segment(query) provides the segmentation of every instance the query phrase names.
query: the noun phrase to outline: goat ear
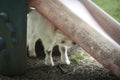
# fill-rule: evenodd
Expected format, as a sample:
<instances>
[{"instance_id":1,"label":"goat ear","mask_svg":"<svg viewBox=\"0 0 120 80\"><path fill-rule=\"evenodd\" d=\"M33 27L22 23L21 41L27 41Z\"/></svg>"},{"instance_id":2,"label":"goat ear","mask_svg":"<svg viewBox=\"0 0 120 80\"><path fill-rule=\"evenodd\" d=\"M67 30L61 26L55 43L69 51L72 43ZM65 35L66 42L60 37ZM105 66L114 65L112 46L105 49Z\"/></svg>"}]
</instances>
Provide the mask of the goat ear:
<instances>
[{"instance_id":1,"label":"goat ear","mask_svg":"<svg viewBox=\"0 0 120 80\"><path fill-rule=\"evenodd\" d=\"M61 43L65 43L65 40L62 40Z\"/></svg>"},{"instance_id":2,"label":"goat ear","mask_svg":"<svg viewBox=\"0 0 120 80\"><path fill-rule=\"evenodd\" d=\"M54 26L53 26L56 32L58 29L58 28Z\"/></svg>"},{"instance_id":3,"label":"goat ear","mask_svg":"<svg viewBox=\"0 0 120 80\"><path fill-rule=\"evenodd\" d=\"M76 45L76 43L74 42L71 43L74 45Z\"/></svg>"}]
</instances>

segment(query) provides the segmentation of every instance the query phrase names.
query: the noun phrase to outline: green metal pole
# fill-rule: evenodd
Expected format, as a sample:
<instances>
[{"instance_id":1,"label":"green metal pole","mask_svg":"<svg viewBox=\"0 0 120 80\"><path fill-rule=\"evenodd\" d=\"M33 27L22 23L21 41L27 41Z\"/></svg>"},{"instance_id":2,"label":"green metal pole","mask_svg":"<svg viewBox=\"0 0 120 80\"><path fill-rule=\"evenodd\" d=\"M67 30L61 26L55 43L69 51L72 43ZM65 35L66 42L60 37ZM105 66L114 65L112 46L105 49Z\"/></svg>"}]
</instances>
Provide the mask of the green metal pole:
<instances>
[{"instance_id":1,"label":"green metal pole","mask_svg":"<svg viewBox=\"0 0 120 80\"><path fill-rule=\"evenodd\" d=\"M27 0L0 0L0 74L11 75L18 75L23 73L25 69L26 63L26 20L27 4L26 6Z\"/></svg>"}]
</instances>

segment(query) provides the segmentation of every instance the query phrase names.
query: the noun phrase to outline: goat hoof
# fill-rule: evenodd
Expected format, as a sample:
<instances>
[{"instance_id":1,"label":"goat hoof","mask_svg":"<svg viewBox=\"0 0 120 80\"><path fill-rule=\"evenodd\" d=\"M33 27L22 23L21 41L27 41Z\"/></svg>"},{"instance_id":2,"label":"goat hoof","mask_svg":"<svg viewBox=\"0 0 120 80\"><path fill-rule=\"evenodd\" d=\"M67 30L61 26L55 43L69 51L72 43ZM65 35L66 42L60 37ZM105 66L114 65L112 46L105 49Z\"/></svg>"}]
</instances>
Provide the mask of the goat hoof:
<instances>
[{"instance_id":1,"label":"goat hoof","mask_svg":"<svg viewBox=\"0 0 120 80\"><path fill-rule=\"evenodd\" d=\"M52 66L54 66L54 63L49 62L45 62L45 65Z\"/></svg>"},{"instance_id":2,"label":"goat hoof","mask_svg":"<svg viewBox=\"0 0 120 80\"><path fill-rule=\"evenodd\" d=\"M70 65L70 61L68 60L65 61L61 60L61 64L65 64Z\"/></svg>"}]
</instances>

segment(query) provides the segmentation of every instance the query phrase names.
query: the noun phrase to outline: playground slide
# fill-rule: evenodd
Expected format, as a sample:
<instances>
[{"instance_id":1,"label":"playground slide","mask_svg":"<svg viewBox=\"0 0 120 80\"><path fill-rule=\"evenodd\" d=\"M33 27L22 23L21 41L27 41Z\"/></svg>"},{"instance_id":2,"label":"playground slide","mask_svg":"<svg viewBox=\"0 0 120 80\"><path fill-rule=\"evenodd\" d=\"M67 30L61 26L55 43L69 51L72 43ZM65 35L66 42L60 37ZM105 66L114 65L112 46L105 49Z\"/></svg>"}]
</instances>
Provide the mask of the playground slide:
<instances>
[{"instance_id":1,"label":"playground slide","mask_svg":"<svg viewBox=\"0 0 120 80\"><path fill-rule=\"evenodd\" d=\"M113 18L107 13L99 7L94 3L93 4L92 0L80 0L91 14L97 22L98 23L101 25L102 29L104 29L105 32L113 39L119 44L120 44L120 23Z\"/></svg>"},{"instance_id":2,"label":"playground slide","mask_svg":"<svg viewBox=\"0 0 120 80\"><path fill-rule=\"evenodd\" d=\"M111 41L115 43L115 41L108 35L107 34L99 23L99 21L98 23L89 11L85 6L83 3L78 0L58 0L62 3L70 10L76 15L88 24L92 27L99 32L104 36Z\"/></svg>"},{"instance_id":3,"label":"playground slide","mask_svg":"<svg viewBox=\"0 0 120 80\"><path fill-rule=\"evenodd\" d=\"M105 67L115 74L119 79L120 77L120 47L118 43L119 43L119 36L115 36L117 35L120 35L119 32L120 32L119 25L120 24L116 24L114 20L111 19L106 15L102 13L98 9L98 13L94 14L90 14L95 11L96 13L97 9L91 4L88 4L90 0L31 0L31 3L30 1L29 6L35 7L37 11L41 14L58 28L65 33L65 35L82 47L85 50L100 63ZM97 15L99 18L99 19L95 16L93 15ZM93 9L89 10L89 7ZM107 24L109 27L110 28L106 27ZM113 33L115 34L110 34ZM98 15L99 14L101 15Z\"/></svg>"}]
</instances>

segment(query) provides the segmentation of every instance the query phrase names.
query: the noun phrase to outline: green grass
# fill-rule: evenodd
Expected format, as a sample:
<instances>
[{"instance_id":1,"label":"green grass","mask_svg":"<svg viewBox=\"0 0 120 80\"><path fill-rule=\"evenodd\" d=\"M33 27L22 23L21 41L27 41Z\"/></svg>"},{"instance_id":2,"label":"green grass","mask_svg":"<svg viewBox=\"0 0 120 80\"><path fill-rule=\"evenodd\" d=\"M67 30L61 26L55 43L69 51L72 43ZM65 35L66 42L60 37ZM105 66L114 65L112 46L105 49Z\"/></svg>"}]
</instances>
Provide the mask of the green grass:
<instances>
[{"instance_id":1,"label":"green grass","mask_svg":"<svg viewBox=\"0 0 120 80\"><path fill-rule=\"evenodd\" d=\"M73 55L70 59L71 62L75 64L77 64L79 60L83 60L84 58L84 57L83 53L78 53L80 54Z\"/></svg>"},{"instance_id":2,"label":"green grass","mask_svg":"<svg viewBox=\"0 0 120 80\"><path fill-rule=\"evenodd\" d=\"M104 10L114 18L119 22L120 22L120 0L91 0L94 2Z\"/></svg>"}]
</instances>

